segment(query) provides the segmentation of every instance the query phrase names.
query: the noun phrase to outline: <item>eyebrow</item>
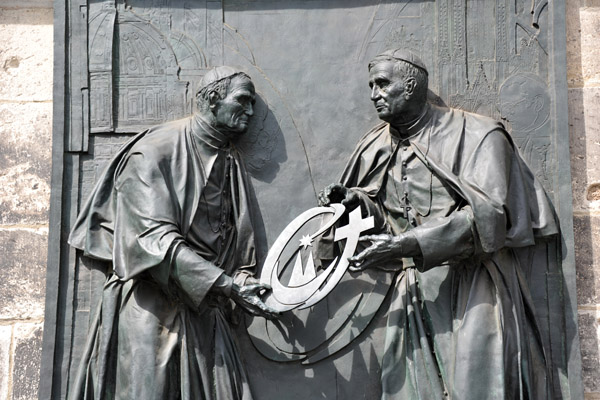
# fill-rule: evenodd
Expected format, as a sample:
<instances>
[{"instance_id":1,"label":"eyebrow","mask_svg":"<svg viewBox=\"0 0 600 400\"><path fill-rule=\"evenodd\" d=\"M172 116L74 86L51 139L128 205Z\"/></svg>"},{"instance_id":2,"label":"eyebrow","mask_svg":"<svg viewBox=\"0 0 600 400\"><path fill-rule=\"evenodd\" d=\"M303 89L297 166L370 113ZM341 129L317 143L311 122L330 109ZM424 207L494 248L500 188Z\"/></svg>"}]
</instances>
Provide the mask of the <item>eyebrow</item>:
<instances>
[{"instance_id":1,"label":"eyebrow","mask_svg":"<svg viewBox=\"0 0 600 400\"><path fill-rule=\"evenodd\" d=\"M381 75L378 74L369 79L369 82L384 81L391 81L391 79L389 77Z\"/></svg>"},{"instance_id":2,"label":"eyebrow","mask_svg":"<svg viewBox=\"0 0 600 400\"><path fill-rule=\"evenodd\" d=\"M247 89L237 89L231 93L238 95L236 94L239 94L249 96L255 96L255 92L253 92Z\"/></svg>"}]
</instances>

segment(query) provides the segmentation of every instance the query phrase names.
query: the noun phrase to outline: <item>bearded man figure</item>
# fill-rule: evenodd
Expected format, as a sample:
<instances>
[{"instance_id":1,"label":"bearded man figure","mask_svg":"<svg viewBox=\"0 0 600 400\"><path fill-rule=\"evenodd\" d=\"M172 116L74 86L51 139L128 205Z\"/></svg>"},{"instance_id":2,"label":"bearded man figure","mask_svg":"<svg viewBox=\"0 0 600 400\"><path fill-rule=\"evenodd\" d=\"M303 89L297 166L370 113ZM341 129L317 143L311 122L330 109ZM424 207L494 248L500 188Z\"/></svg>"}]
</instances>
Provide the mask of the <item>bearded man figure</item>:
<instances>
[{"instance_id":1,"label":"bearded man figure","mask_svg":"<svg viewBox=\"0 0 600 400\"><path fill-rule=\"evenodd\" d=\"M89 199L82 209L69 238L69 244L83 251L84 256L112 262L103 291L102 300L91 326L81 368L69 391L69 399L252 399L247 379L226 315L229 298L248 313L270 318L278 315L260 300L259 293L268 288L251 278L255 262L253 222L248 202L248 181L244 167L234 143L247 129L253 110L255 91L249 75L229 67L216 67L203 77L197 95L197 111L190 117L148 129L124 145L101 176Z\"/></svg>"},{"instance_id":2,"label":"bearded man figure","mask_svg":"<svg viewBox=\"0 0 600 400\"><path fill-rule=\"evenodd\" d=\"M551 374L526 276L533 264L546 262L546 254L539 249L557 238L558 224L546 194L520 156L511 138L501 124L489 118L453 109L437 107L427 102L428 72L422 61L404 49L383 52L369 64L371 97L382 123L367 133L359 142L338 184L329 185L319 196L322 206L339 201L351 209L358 203L374 217L379 234L361 238L370 246L350 260L352 272L374 267L397 273L394 291L387 317L387 328L381 380L384 399L551 399Z\"/></svg>"}]
</instances>

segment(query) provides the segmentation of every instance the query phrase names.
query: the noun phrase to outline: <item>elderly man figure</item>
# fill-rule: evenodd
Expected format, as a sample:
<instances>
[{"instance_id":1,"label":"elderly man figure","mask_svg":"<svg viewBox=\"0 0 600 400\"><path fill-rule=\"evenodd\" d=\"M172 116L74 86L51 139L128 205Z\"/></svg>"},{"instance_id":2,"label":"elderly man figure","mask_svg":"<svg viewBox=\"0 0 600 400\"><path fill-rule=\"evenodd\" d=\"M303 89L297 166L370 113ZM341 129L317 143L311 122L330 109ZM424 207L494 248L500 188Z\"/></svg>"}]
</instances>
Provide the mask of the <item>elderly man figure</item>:
<instances>
[{"instance_id":1,"label":"elderly man figure","mask_svg":"<svg viewBox=\"0 0 600 400\"><path fill-rule=\"evenodd\" d=\"M112 262L112 267L103 290L102 302L92 324L81 368L69 392L70 399L251 399L245 372L225 315L229 299L251 314L269 317L277 315L257 297L266 286L258 284L251 276L255 261L252 217L248 203L248 181L245 170L234 144L235 139L245 132L253 112L255 93L253 84L247 75L230 67L218 67L208 72L202 80L197 96L198 110L193 116L148 129L135 137L122 148L104 171L72 230L69 242L86 256Z\"/></svg>"},{"instance_id":2,"label":"elderly man figure","mask_svg":"<svg viewBox=\"0 0 600 400\"><path fill-rule=\"evenodd\" d=\"M351 208L358 203L375 216L380 234L361 238L370 246L350 260L353 272L373 267L397 272L394 293L389 310L381 380L384 399L550 399L550 375L524 271L530 268L536 243L556 237L558 229L552 208L543 190L521 158L514 144L502 125L488 118L453 109L437 107L427 102L428 72L421 60L409 51L395 50L378 55L369 65L371 97L381 122L360 140L338 184L329 185L320 195L320 203L341 202Z\"/></svg>"}]
</instances>

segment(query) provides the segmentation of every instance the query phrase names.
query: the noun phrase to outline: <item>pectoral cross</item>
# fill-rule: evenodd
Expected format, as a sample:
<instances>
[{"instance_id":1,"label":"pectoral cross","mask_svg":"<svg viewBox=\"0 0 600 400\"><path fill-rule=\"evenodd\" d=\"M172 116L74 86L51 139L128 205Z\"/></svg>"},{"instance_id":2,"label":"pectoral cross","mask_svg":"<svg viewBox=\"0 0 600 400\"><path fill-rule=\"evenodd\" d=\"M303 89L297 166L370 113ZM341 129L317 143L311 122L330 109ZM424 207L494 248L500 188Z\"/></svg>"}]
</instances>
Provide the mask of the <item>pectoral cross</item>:
<instances>
[{"instance_id":1,"label":"pectoral cross","mask_svg":"<svg viewBox=\"0 0 600 400\"><path fill-rule=\"evenodd\" d=\"M408 198L408 193L406 192L404 192L404 196L401 198L401 202L404 204L399 207L403 209L403 215L404 219L408 220L409 216L408 212L411 210L411 209Z\"/></svg>"}]
</instances>

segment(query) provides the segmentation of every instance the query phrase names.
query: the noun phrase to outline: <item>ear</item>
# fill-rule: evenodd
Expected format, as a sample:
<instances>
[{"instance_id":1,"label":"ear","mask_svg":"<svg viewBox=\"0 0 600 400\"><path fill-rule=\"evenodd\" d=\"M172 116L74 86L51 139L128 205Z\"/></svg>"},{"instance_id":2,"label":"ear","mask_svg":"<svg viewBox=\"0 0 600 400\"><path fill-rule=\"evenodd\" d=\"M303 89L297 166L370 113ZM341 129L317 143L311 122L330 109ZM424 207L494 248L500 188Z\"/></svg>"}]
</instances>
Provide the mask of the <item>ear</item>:
<instances>
[{"instance_id":1,"label":"ear","mask_svg":"<svg viewBox=\"0 0 600 400\"><path fill-rule=\"evenodd\" d=\"M216 91L212 90L208 95L209 108L212 110L216 107L221 98L220 94Z\"/></svg>"},{"instance_id":2,"label":"ear","mask_svg":"<svg viewBox=\"0 0 600 400\"><path fill-rule=\"evenodd\" d=\"M417 84L416 80L414 77L410 77L405 80L405 82L404 93L407 99L413 95L415 91Z\"/></svg>"}]
</instances>

